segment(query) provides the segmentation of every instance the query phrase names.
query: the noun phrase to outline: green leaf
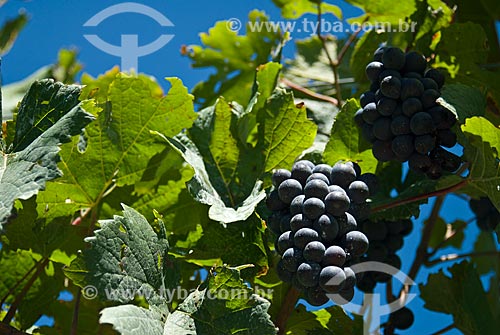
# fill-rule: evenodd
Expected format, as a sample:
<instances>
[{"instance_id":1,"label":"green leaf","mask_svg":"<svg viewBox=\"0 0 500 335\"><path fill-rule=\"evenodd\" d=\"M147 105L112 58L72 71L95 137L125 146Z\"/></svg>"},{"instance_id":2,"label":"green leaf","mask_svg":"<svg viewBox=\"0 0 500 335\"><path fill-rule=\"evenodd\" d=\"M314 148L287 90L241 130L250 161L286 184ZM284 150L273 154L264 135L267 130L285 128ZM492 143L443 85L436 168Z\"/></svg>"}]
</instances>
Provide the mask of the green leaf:
<instances>
[{"instance_id":1,"label":"green leaf","mask_svg":"<svg viewBox=\"0 0 500 335\"><path fill-rule=\"evenodd\" d=\"M117 215L111 220L100 221L101 228L95 231L95 236L86 239L90 244L90 249L86 249L65 271L66 275L79 286L93 285L97 290L102 298L113 301L126 302L133 300L135 294L142 295L151 303L157 303L163 299L160 292L175 285L177 274L168 259L168 243L166 239L163 222L159 222L161 231L158 235L143 216L131 208L123 205L123 217Z\"/></svg>"},{"instance_id":2,"label":"green leaf","mask_svg":"<svg viewBox=\"0 0 500 335\"><path fill-rule=\"evenodd\" d=\"M498 81L498 76L494 71L490 71L484 68L483 64L487 63L488 57L488 42L483 28L478 24L469 22L465 23L455 23L442 30L439 41L435 49L437 57L434 66L447 69L451 78L448 82L455 83L455 82L476 87L483 91L487 90L498 106L500 103L500 81Z\"/></svg>"},{"instance_id":3,"label":"green leaf","mask_svg":"<svg viewBox=\"0 0 500 335\"><path fill-rule=\"evenodd\" d=\"M271 60L274 52L282 41L281 32L263 29L259 32L255 29L247 29L247 36L241 36L227 27L230 22L220 21L206 33L199 34L203 45L190 45L185 53L193 62L192 66L196 68L215 67L216 73L210 76L208 80L197 84L193 91L198 103L204 107L212 105L220 96L224 96L227 101L235 101L242 105L246 105L252 96L252 88L255 75L255 70L259 65L264 64ZM268 22L268 17L262 12L255 10L249 13L247 26Z\"/></svg>"},{"instance_id":4,"label":"green leaf","mask_svg":"<svg viewBox=\"0 0 500 335\"><path fill-rule=\"evenodd\" d=\"M303 104L295 105L292 94L278 88L270 98L264 109L260 114L258 118L259 125L259 139L263 147L263 153L265 157L265 163L264 172L270 172L274 169L279 168L290 168L293 163L303 150L309 148L312 144L316 135L316 125L307 118L306 110Z\"/></svg>"},{"instance_id":5,"label":"green leaf","mask_svg":"<svg viewBox=\"0 0 500 335\"><path fill-rule=\"evenodd\" d=\"M120 305L122 306L108 307L101 311L101 316L99 320L100 324L112 324L114 329L123 335L139 335L144 334L159 335L163 335L164 331L164 324L168 310L165 305L166 314L163 314L158 308L152 307L154 308L147 309L133 305Z\"/></svg>"},{"instance_id":6,"label":"green leaf","mask_svg":"<svg viewBox=\"0 0 500 335\"><path fill-rule=\"evenodd\" d=\"M363 334L363 318L357 315L354 320L349 317L340 306L336 306L314 311L307 311L304 305L301 304L293 311L287 324L286 333L288 335L304 335L317 334L322 335L345 334Z\"/></svg>"},{"instance_id":7,"label":"green leaf","mask_svg":"<svg viewBox=\"0 0 500 335\"><path fill-rule=\"evenodd\" d=\"M341 110L337 115L332 130L329 142L327 143L323 157L324 162L332 165L341 160L346 161L352 161L356 162L361 166L363 173L368 172L375 172L377 165L377 161L372 154L370 144L363 139L357 126L354 121L354 115L360 107L355 99L349 99L344 105Z\"/></svg>"},{"instance_id":8,"label":"green leaf","mask_svg":"<svg viewBox=\"0 0 500 335\"><path fill-rule=\"evenodd\" d=\"M60 144L69 141L71 136L79 134L85 126L93 120L93 116L85 112L81 104L64 115L58 121L30 143L24 150L12 153L6 152L0 149L1 156L0 173L0 196L3 200L0 204L0 230L8 218L15 200L20 199L26 200L45 188L46 181L52 180L61 176L61 172L57 166L59 147Z\"/></svg>"},{"instance_id":9,"label":"green leaf","mask_svg":"<svg viewBox=\"0 0 500 335\"><path fill-rule=\"evenodd\" d=\"M213 271L205 285L189 295L187 299L172 313L168 316L165 327L164 335L176 335L180 334L201 335L231 335L236 333L244 335L267 335L276 334L276 330L267 312L270 302L252 293L252 289L247 286L239 277L239 270L223 267L218 267Z\"/></svg>"},{"instance_id":10,"label":"green leaf","mask_svg":"<svg viewBox=\"0 0 500 335\"><path fill-rule=\"evenodd\" d=\"M134 185L142 179L150 160L165 149L165 145L149 132L159 131L168 136L173 136L191 125L196 117L193 108L192 97L179 79L173 78L168 79L171 87L167 95L163 97L157 82L145 76L134 77L114 72L110 72L94 81L86 81L87 86L82 95L92 92L97 100L105 109L99 114L96 122L87 127L85 133L85 145L82 150L82 140L74 140L72 144L63 147L61 154L64 177L47 185L47 189L39 195L40 211L48 206L48 216L53 217L71 214L78 210L96 207L116 186ZM128 201L128 196L120 201Z\"/></svg>"},{"instance_id":11,"label":"green leaf","mask_svg":"<svg viewBox=\"0 0 500 335\"><path fill-rule=\"evenodd\" d=\"M86 235L88 228L81 225L71 225L72 217L59 217L53 220L47 220L42 214L37 214L37 207L36 198L33 197L28 200L22 202L22 208L17 208L17 217L10 221L10 225L6 226L5 233L0 236L2 247L6 250L30 250L50 259L54 261L69 265L71 255L75 255L83 246L82 236Z\"/></svg>"},{"instance_id":12,"label":"green leaf","mask_svg":"<svg viewBox=\"0 0 500 335\"><path fill-rule=\"evenodd\" d=\"M267 253L264 242L263 232L264 228L262 222L256 215L253 215L245 221L240 221L235 224L225 226L212 222L208 222L203 228L203 232L201 237L192 248L190 252L184 255L180 251L178 255L187 261L202 266L210 266L214 264L228 264L231 266L238 266L242 264L252 264L255 266L243 272L246 275L250 273L253 275L267 271L268 265Z\"/></svg>"},{"instance_id":13,"label":"green leaf","mask_svg":"<svg viewBox=\"0 0 500 335\"><path fill-rule=\"evenodd\" d=\"M449 85L444 85L441 91L441 95L445 102L453 106L460 122L464 123L466 118L474 116L483 116L486 108L486 99L479 89L461 84L447 84Z\"/></svg>"},{"instance_id":14,"label":"green leaf","mask_svg":"<svg viewBox=\"0 0 500 335\"><path fill-rule=\"evenodd\" d=\"M296 19L306 14L316 14L318 11L318 6L317 1L307 0L273 0L274 4L281 9L281 15L286 19ZM320 1L321 8L322 14L330 14L334 15L337 19L342 19L342 11L338 6L326 3Z\"/></svg>"},{"instance_id":15,"label":"green leaf","mask_svg":"<svg viewBox=\"0 0 500 335\"><path fill-rule=\"evenodd\" d=\"M484 291L479 277L474 267L469 263L465 261L454 265L448 270L451 276L447 276L442 269L436 274L430 275L426 284L419 285L422 299L425 301L425 307L431 310L439 312L452 314L457 328L466 334L496 334L500 323L499 319L493 317Z\"/></svg>"},{"instance_id":16,"label":"green leaf","mask_svg":"<svg viewBox=\"0 0 500 335\"><path fill-rule=\"evenodd\" d=\"M0 29L0 55L6 54L11 48L15 40L20 32L28 22L28 17L26 13L21 13L16 17L6 21Z\"/></svg>"},{"instance_id":17,"label":"green leaf","mask_svg":"<svg viewBox=\"0 0 500 335\"><path fill-rule=\"evenodd\" d=\"M500 258L496 255L478 255L478 257L471 257L472 262L476 265L477 272L481 275L490 273L491 271L496 272L500 265ZM496 243L494 236L489 232L481 231L476 240L474 244L474 252L481 253L495 252L497 250Z\"/></svg>"},{"instance_id":18,"label":"green leaf","mask_svg":"<svg viewBox=\"0 0 500 335\"><path fill-rule=\"evenodd\" d=\"M195 172L193 179L189 183L189 189L194 198L198 201L202 203L210 206L209 217L213 220L225 223L229 223L246 220L254 211L256 205L265 198L265 192L261 190L262 183L257 181L250 196L246 199L235 209L226 205L217 191L212 184L204 163L203 159L195 145L187 136L181 134L176 137L169 139L163 137L170 145L180 153L187 163L191 165Z\"/></svg>"},{"instance_id":19,"label":"green leaf","mask_svg":"<svg viewBox=\"0 0 500 335\"><path fill-rule=\"evenodd\" d=\"M465 135L465 143L461 143L464 147L464 155L467 161L471 163L469 178L469 185L482 193L487 195L499 211L500 209L500 166L498 157L500 145L500 129L496 127L486 119L482 117L473 117L465 120L465 124L460 127Z\"/></svg>"},{"instance_id":20,"label":"green leaf","mask_svg":"<svg viewBox=\"0 0 500 335\"><path fill-rule=\"evenodd\" d=\"M16 130L13 145L13 152L23 151L26 147L44 132L55 124L61 117L67 113L79 103L79 96L81 92L81 87L77 85L65 85L59 82L55 82L51 79L44 79L33 83L20 104L16 119Z\"/></svg>"},{"instance_id":21,"label":"green leaf","mask_svg":"<svg viewBox=\"0 0 500 335\"><path fill-rule=\"evenodd\" d=\"M349 19L348 22L353 23L355 22L360 23L366 21L374 23L378 23L382 22L386 23L396 24L404 22L404 18L409 17L416 11L416 0L394 2L391 0L382 0L378 1L364 0L347 0L348 3L361 8L364 12L364 14L356 18Z\"/></svg>"}]
</instances>

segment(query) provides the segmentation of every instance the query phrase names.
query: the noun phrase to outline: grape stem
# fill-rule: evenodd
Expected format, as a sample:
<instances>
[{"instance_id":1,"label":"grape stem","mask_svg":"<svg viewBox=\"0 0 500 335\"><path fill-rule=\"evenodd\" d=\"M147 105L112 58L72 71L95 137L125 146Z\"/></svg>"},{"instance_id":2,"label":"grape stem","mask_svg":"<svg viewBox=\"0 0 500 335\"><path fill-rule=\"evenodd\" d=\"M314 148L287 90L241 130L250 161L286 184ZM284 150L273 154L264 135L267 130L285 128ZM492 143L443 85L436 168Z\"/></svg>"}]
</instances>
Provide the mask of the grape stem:
<instances>
[{"instance_id":1,"label":"grape stem","mask_svg":"<svg viewBox=\"0 0 500 335\"><path fill-rule=\"evenodd\" d=\"M399 199L393 202L378 206L372 209L372 213L378 212L392 208L415 202L421 200L436 196L438 197L456 191L461 188L467 185L469 179L463 179L458 183L443 189L434 191L429 193L422 194L404 199Z\"/></svg>"},{"instance_id":2,"label":"grape stem","mask_svg":"<svg viewBox=\"0 0 500 335\"><path fill-rule=\"evenodd\" d=\"M75 300L75 304L73 312L72 323L71 328L70 335L77 335L78 328L79 312L81 296L81 290L78 290Z\"/></svg>"},{"instance_id":3,"label":"grape stem","mask_svg":"<svg viewBox=\"0 0 500 335\"><path fill-rule=\"evenodd\" d=\"M279 81L285 85L289 87L294 90L298 91L306 95L314 98L320 100L328 102L336 106L339 104L338 100L335 98L315 92L311 90L289 80L285 78L283 78Z\"/></svg>"},{"instance_id":4,"label":"grape stem","mask_svg":"<svg viewBox=\"0 0 500 335\"><path fill-rule=\"evenodd\" d=\"M299 297L300 293L298 290L293 287L290 287L286 295L279 311L277 317L275 324L278 329L277 335L284 335L286 331L286 325L289 317L294 309Z\"/></svg>"},{"instance_id":5,"label":"grape stem","mask_svg":"<svg viewBox=\"0 0 500 335\"><path fill-rule=\"evenodd\" d=\"M443 262L466 258L471 257L495 256L500 256L500 251L496 250L492 250L490 251L474 252L460 255L458 254L453 254L443 255L438 258L437 259L426 262L425 265L429 267Z\"/></svg>"}]
</instances>

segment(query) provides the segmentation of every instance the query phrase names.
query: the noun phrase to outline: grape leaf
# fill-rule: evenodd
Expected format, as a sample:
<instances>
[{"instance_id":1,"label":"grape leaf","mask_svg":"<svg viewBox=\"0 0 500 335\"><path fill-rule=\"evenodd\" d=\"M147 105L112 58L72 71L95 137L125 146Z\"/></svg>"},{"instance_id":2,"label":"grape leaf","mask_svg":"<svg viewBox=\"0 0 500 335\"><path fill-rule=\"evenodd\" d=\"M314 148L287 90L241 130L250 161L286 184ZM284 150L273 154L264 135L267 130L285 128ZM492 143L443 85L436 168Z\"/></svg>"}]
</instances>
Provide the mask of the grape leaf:
<instances>
[{"instance_id":1,"label":"grape leaf","mask_svg":"<svg viewBox=\"0 0 500 335\"><path fill-rule=\"evenodd\" d=\"M464 148L464 155L467 160L471 164L469 178L469 186L474 188L482 193L487 195L498 210L500 210L500 166L499 162L500 138L500 129L496 127L483 117L474 117L466 119L465 123L461 128L465 136L462 144Z\"/></svg>"},{"instance_id":2,"label":"grape leaf","mask_svg":"<svg viewBox=\"0 0 500 335\"><path fill-rule=\"evenodd\" d=\"M333 165L339 160L348 161L356 161L361 167L363 173L368 172L375 172L377 166L377 162L372 153L369 143L363 139L357 126L354 121L354 115L360 107L355 99L349 99L344 105L341 110L337 115L331 133L329 142L327 143L323 157L324 162Z\"/></svg>"},{"instance_id":3,"label":"grape leaf","mask_svg":"<svg viewBox=\"0 0 500 335\"><path fill-rule=\"evenodd\" d=\"M444 313L452 313L456 327L466 334L496 334L497 330L500 325L500 319L494 318L490 310L488 302L479 277L474 267L470 263L465 262L458 263L447 269L452 276L446 276L443 270L439 270L438 273L430 275L426 284L419 285L422 299L425 301L425 307L431 310Z\"/></svg>"},{"instance_id":4,"label":"grape leaf","mask_svg":"<svg viewBox=\"0 0 500 335\"><path fill-rule=\"evenodd\" d=\"M28 16L25 12L20 12L19 15L12 19L6 21L0 29L0 56L6 54L11 48L13 44L20 32L28 22Z\"/></svg>"},{"instance_id":5,"label":"grape leaf","mask_svg":"<svg viewBox=\"0 0 500 335\"><path fill-rule=\"evenodd\" d=\"M252 87L255 76L255 70L259 65L267 63L270 59L274 49L278 48L282 38L281 33L264 29L260 31L248 29L246 36L239 36L237 32L228 29L229 21L217 22L208 32L200 34L202 45L189 45L184 52L193 62L192 66L196 68L215 67L217 71L205 82L198 83L193 90L197 102L204 107L212 105L220 96L224 96L227 101L235 101L242 105L247 104L252 95ZM248 15L248 25L268 22L268 17L262 12L255 10Z\"/></svg>"},{"instance_id":6,"label":"grape leaf","mask_svg":"<svg viewBox=\"0 0 500 335\"><path fill-rule=\"evenodd\" d=\"M401 24L404 20L405 17L410 17L410 15L416 11L416 1L401 1L395 2L391 0L382 0L378 1L364 0L347 0L347 2L364 10L364 14L355 18L349 19L348 22L353 23L361 23L365 21L374 23L387 22L393 24Z\"/></svg>"},{"instance_id":7,"label":"grape leaf","mask_svg":"<svg viewBox=\"0 0 500 335\"><path fill-rule=\"evenodd\" d=\"M59 82L55 82L51 79L44 79L33 83L21 102L17 113L15 137L13 144L13 151L15 152L24 150L31 142L52 126L65 114L75 107L79 102L79 96L81 92L81 87L77 85L65 85Z\"/></svg>"},{"instance_id":8,"label":"grape leaf","mask_svg":"<svg viewBox=\"0 0 500 335\"><path fill-rule=\"evenodd\" d=\"M307 115L306 110L303 104L295 105L292 94L278 88L270 98L264 109L258 117L259 127L259 140L263 148L263 153L265 157L265 163L264 172L270 172L274 169L279 168L290 168L297 157L301 152L311 146L316 135L317 128L315 124L307 119Z\"/></svg>"},{"instance_id":9,"label":"grape leaf","mask_svg":"<svg viewBox=\"0 0 500 335\"><path fill-rule=\"evenodd\" d=\"M318 334L322 335L345 334L363 334L363 319L359 316L355 316L354 320L349 317L340 306L335 306L314 311L307 311L304 305L301 304L291 313L290 318L287 324L286 333L288 335L303 335Z\"/></svg>"},{"instance_id":10,"label":"grape leaf","mask_svg":"<svg viewBox=\"0 0 500 335\"><path fill-rule=\"evenodd\" d=\"M195 174L189 183L189 190L196 200L202 203L210 206L209 213L209 217L213 220L225 223L230 223L239 221L243 221L249 217L254 211L256 205L265 198L265 194L261 189L261 182L257 181L251 195L246 199L235 209L226 205L217 191L212 184L204 163L203 159L195 145L186 135L181 134L171 139L163 137L170 145L180 153L187 163L193 167Z\"/></svg>"},{"instance_id":11,"label":"grape leaf","mask_svg":"<svg viewBox=\"0 0 500 335\"><path fill-rule=\"evenodd\" d=\"M0 197L2 200L0 203L0 230L2 230L2 226L7 220L11 212L12 207L16 199L28 199L46 187L46 181L52 180L61 176L61 172L57 166L59 147L61 143L69 141L71 136L81 133L83 127L84 127L94 119L92 115L88 114L82 107L90 106L90 102L85 104L76 106L63 116L53 125L27 145L25 149L21 151L10 153L0 148Z\"/></svg>"},{"instance_id":12,"label":"grape leaf","mask_svg":"<svg viewBox=\"0 0 500 335\"><path fill-rule=\"evenodd\" d=\"M168 136L173 136L185 128L190 126L196 117L193 108L192 97L179 79L169 78L171 88L166 96L162 96L159 86L154 80L145 76L134 77L112 71L93 81L88 81L83 95L93 91L96 101L105 108L98 116L97 120L85 129L85 147L81 149L82 141L77 139L62 148L61 154L64 177L47 185L47 189L39 195L40 212L48 207L47 218L71 214L78 210L94 207L117 186L133 185L142 179L150 160L165 149L165 145L149 132L153 130L160 131ZM128 196L120 201L129 201Z\"/></svg>"},{"instance_id":13,"label":"grape leaf","mask_svg":"<svg viewBox=\"0 0 500 335\"><path fill-rule=\"evenodd\" d=\"M442 30L440 38L435 50L437 55L435 65L433 66L447 68L451 78L447 81L453 83L457 82L463 84L477 87L482 90L488 90L495 102L500 105L500 82L496 73L485 69L482 65L487 63L488 53L488 44L485 32L479 24L468 22L466 23L455 23Z\"/></svg>"},{"instance_id":14,"label":"grape leaf","mask_svg":"<svg viewBox=\"0 0 500 335\"><path fill-rule=\"evenodd\" d=\"M167 313L154 306L149 309L132 305L120 305L122 306L108 307L101 311L101 316L99 320L100 324L112 324L114 329L123 335L140 335L144 334L159 335L163 335L164 331L164 324L168 310L166 306L163 306Z\"/></svg>"},{"instance_id":15,"label":"grape leaf","mask_svg":"<svg viewBox=\"0 0 500 335\"><path fill-rule=\"evenodd\" d=\"M37 207L36 198L33 197L28 200L21 202L23 207L17 208L17 217L11 221L4 234L0 236L0 240L3 244L2 247L6 250L30 250L50 259L57 262L64 261L63 263L69 265L67 259L64 255L74 255L85 246L81 237L87 235L88 227L71 225L71 217L59 217L52 220L47 220L42 214L37 214Z\"/></svg>"},{"instance_id":16,"label":"grape leaf","mask_svg":"<svg viewBox=\"0 0 500 335\"><path fill-rule=\"evenodd\" d=\"M296 19L306 14L314 14L318 12L318 1L308 0L273 0L274 4L281 9L281 15L286 19ZM338 6L323 2L319 0L319 4L321 5L321 12L324 14L331 14L338 18L338 19L342 19L342 11Z\"/></svg>"},{"instance_id":17,"label":"grape leaf","mask_svg":"<svg viewBox=\"0 0 500 335\"><path fill-rule=\"evenodd\" d=\"M484 116L486 105L486 99L479 89L461 84L447 84L449 85L444 85L441 91L441 95L447 104L451 104L454 108L460 122L464 123L466 118L474 116Z\"/></svg>"},{"instance_id":18,"label":"grape leaf","mask_svg":"<svg viewBox=\"0 0 500 335\"><path fill-rule=\"evenodd\" d=\"M267 312L270 304L268 301L254 294L250 288L240 279L238 270L225 267L219 267L213 270L206 283L188 296L182 304L172 313L168 316L165 326L164 335L188 334L193 335L229 335L237 333L247 335L257 334L262 335L276 334L276 330Z\"/></svg>"},{"instance_id":19,"label":"grape leaf","mask_svg":"<svg viewBox=\"0 0 500 335\"><path fill-rule=\"evenodd\" d=\"M142 295L151 303L158 303L165 297L161 297L163 291L175 285L177 274L168 259L168 252L169 246L166 237L163 222L159 220L160 233L156 233L146 219L132 208L123 205L123 216L115 216L114 219L100 221L101 228L95 231L95 237L85 238L91 247L87 249L65 269L65 274L77 285L81 287L88 285L94 286L102 298L113 301L126 302L133 300L135 294Z\"/></svg>"}]
</instances>

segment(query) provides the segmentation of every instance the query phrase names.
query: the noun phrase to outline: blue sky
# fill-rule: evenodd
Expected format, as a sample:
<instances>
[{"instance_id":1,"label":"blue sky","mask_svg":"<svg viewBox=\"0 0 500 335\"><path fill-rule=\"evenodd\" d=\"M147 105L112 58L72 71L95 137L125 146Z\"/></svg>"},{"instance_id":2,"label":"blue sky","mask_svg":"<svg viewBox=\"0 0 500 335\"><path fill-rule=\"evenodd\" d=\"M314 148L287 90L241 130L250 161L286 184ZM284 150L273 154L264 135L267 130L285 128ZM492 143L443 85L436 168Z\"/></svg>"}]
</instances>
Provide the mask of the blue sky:
<instances>
[{"instance_id":1,"label":"blue sky","mask_svg":"<svg viewBox=\"0 0 500 335\"><path fill-rule=\"evenodd\" d=\"M191 89L196 83L207 78L210 70L192 69L188 58L180 55L182 45L199 44L199 33L207 31L216 21L236 18L245 23L248 12L254 9L262 9L275 20L280 20L280 13L270 0L225 2L221 0L203 1L140 1L140 3L154 7L172 21L174 27L161 27L151 19L135 14L123 14L107 19L97 27L83 27L86 21L101 10L120 1L80 1L70 0L46 1L38 0L30 1L10 0L2 9L1 21L14 16L22 8L30 15L30 21L19 37L11 51L3 58L2 65L3 83L7 84L22 79L44 65L54 63L60 48L77 48L79 52L79 60L84 64L84 71L95 77L121 62L119 58L104 53L93 46L82 36L86 34L97 34L103 39L112 44L120 44L120 34L139 34L139 44L146 44L154 40L161 34L172 34L176 36L164 47L154 54L139 58L139 71L155 76L160 82L163 77L177 76L181 78L187 87ZM451 317L440 314L424 311L422 307L423 303L419 298L408 306L415 311L417 315L415 324L407 331L400 334L429 334L451 323ZM428 215L431 206L427 205L422 208L420 219L416 220L414 232L406 239L404 249L400 253L404 266L403 270L408 270L416 250L416 243L420 238L421 223ZM472 214L463 200L453 197L446 201L442 215L447 220L458 218L468 220ZM472 245L477 233L476 225L469 225L465 245ZM359 15L360 9L341 3L346 18ZM421 271L417 279L419 282L425 279L429 272ZM293 54L291 43L284 54L290 58ZM293 38L304 38L308 34L296 34ZM457 330L446 334L461 334ZM437 272L435 267L430 272Z\"/></svg>"}]
</instances>

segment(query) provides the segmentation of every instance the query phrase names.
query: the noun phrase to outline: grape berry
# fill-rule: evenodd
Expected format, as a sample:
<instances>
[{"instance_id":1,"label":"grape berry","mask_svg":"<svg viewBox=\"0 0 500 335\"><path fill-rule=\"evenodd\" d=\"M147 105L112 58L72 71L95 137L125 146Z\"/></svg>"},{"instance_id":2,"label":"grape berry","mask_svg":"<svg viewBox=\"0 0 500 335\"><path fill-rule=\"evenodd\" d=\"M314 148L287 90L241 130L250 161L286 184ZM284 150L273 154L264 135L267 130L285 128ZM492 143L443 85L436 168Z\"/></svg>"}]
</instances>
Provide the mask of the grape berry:
<instances>
[{"instance_id":1,"label":"grape berry","mask_svg":"<svg viewBox=\"0 0 500 335\"><path fill-rule=\"evenodd\" d=\"M476 216L476 222L479 228L484 231L492 231L496 228L500 221L500 213L492 203L488 197L482 197L478 199L470 199L469 206Z\"/></svg>"},{"instance_id":2,"label":"grape berry","mask_svg":"<svg viewBox=\"0 0 500 335\"><path fill-rule=\"evenodd\" d=\"M270 192L266 201L267 206L272 212L267 221L268 227L278 236L274 247L281 257L277 267L277 273L282 281L290 283L302 292L311 305L319 306L329 301L326 293L337 293L349 302L353 297L356 280L354 273L348 266L349 262L362 256L369 248L369 240L359 229L356 221L366 217L368 210L367 200L374 192L377 187L377 181L375 175L367 173L363 175L359 166L351 162L344 163L338 162L333 167L325 164L315 165L305 159L295 163L290 171L282 169L275 170L272 177L274 189Z\"/></svg>"},{"instance_id":3,"label":"grape berry","mask_svg":"<svg viewBox=\"0 0 500 335\"><path fill-rule=\"evenodd\" d=\"M440 89L444 83L444 76L436 69L427 69L427 60L419 53L412 51L406 54L398 48L390 47L381 47L375 51L373 61L366 66L366 76L372 81L371 90L362 94L360 100L362 108L355 115L355 120L361 131L363 137L373 144L372 151L374 156L380 161L396 160L402 162L408 161L411 169L417 172L424 173L431 179L438 179L444 171L453 172L459 168L461 161L459 157L441 147L453 147L457 142L456 136L450 129L456 122L455 114L435 102L440 96Z\"/></svg>"}]
</instances>

